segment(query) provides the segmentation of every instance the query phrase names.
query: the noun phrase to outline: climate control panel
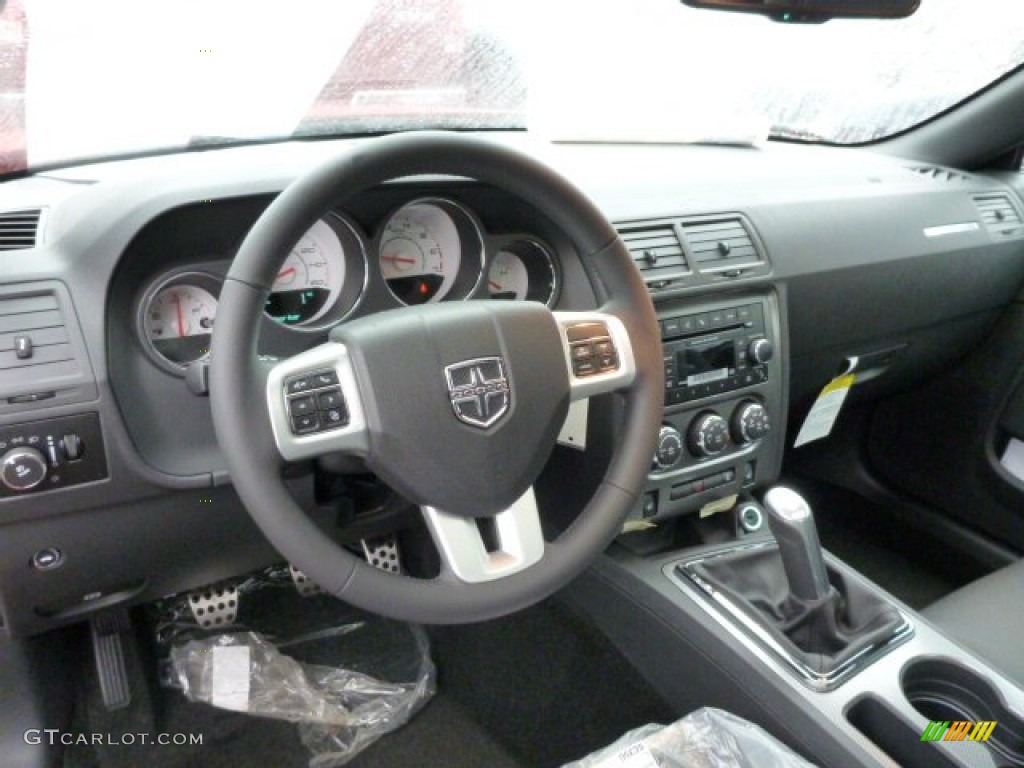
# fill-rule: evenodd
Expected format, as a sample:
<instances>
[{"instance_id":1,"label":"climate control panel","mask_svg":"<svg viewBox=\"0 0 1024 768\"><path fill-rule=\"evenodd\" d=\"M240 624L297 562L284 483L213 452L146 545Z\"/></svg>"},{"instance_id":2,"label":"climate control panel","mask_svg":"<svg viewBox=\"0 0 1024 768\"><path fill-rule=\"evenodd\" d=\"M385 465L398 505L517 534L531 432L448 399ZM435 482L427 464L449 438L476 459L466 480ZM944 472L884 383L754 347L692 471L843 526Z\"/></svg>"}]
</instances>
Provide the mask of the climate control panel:
<instances>
[{"instance_id":1,"label":"climate control panel","mask_svg":"<svg viewBox=\"0 0 1024 768\"><path fill-rule=\"evenodd\" d=\"M90 413L0 427L0 499L36 493L107 478L107 466L98 414Z\"/></svg>"}]
</instances>

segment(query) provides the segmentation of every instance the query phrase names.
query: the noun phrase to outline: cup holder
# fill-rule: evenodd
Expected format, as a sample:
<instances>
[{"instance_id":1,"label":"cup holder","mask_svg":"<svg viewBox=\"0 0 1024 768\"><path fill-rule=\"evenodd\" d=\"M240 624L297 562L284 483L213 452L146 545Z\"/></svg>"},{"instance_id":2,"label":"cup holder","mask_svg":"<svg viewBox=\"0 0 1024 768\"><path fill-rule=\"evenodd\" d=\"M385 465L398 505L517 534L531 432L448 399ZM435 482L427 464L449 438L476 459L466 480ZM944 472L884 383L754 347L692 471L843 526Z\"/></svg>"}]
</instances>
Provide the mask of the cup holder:
<instances>
[{"instance_id":1,"label":"cup holder","mask_svg":"<svg viewBox=\"0 0 1024 768\"><path fill-rule=\"evenodd\" d=\"M1014 765L1024 764L1024 722L1007 708L1002 697L992 684L964 665L947 659L930 658L913 661L904 668L901 683L905 695L916 711L931 721L993 721L997 723L986 744L998 756Z\"/></svg>"}]
</instances>

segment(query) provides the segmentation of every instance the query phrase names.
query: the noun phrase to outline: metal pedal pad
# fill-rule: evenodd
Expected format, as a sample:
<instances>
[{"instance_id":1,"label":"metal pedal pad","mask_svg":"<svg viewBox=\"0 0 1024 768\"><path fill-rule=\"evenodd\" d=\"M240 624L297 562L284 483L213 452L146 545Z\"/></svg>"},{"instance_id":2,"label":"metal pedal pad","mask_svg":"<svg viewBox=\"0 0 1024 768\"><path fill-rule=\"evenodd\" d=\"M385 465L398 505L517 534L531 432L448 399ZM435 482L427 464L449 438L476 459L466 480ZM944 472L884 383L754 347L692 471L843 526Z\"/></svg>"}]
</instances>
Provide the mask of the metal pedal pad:
<instances>
[{"instance_id":1,"label":"metal pedal pad","mask_svg":"<svg viewBox=\"0 0 1024 768\"><path fill-rule=\"evenodd\" d=\"M224 582L188 593L188 604L195 622L202 628L210 628L231 625L236 621L238 613L239 595L237 587L233 583Z\"/></svg>"},{"instance_id":2,"label":"metal pedal pad","mask_svg":"<svg viewBox=\"0 0 1024 768\"><path fill-rule=\"evenodd\" d=\"M304 573L289 563L289 569L293 583L300 596L305 597L313 596L322 592L321 588Z\"/></svg>"},{"instance_id":3,"label":"metal pedal pad","mask_svg":"<svg viewBox=\"0 0 1024 768\"><path fill-rule=\"evenodd\" d=\"M400 552L397 538L393 536L385 536L377 538L361 540L361 545L367 561L372 566L381 570L397 574L402 574Z\"/></svg>"},{"instance_id":4,"label":"metal pedal pad","mask_svg":"<svg viewBox=\"0 0 1024 768\"><path fill-rule=\"evenodd\" d=\"M90 630L96 671L105 708L109 711L119 710L129 706L132 700L132 694L127 670L123 636L131 632L131 621L126 611L120 610L100 614L90 619Z\"/></svg>"}]
</instances>

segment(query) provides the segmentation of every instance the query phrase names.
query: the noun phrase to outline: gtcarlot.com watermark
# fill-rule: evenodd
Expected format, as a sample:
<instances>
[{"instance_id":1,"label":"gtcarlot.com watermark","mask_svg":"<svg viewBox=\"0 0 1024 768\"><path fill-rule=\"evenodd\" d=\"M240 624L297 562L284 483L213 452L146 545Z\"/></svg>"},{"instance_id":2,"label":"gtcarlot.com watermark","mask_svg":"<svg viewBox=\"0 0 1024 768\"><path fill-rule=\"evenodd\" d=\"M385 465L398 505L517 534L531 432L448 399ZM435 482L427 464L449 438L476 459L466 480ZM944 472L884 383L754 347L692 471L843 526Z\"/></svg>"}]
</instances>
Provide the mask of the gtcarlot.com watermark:
<instances>
[{"instance_id":1,"label":"gtcarlot.com watermark","mask_svg":"<svg viewBox=\"0 0 1024 768\"><path fill-rule=\"evenodd\" d=\"M185 733L76 733L52 729L29 729L23 733L24 742L29 745L40 745L45 744L51 746L59 745L126 746L147 745L170 746L194 746L203 744L203 734Z\"/></svg>"}]
</instances>

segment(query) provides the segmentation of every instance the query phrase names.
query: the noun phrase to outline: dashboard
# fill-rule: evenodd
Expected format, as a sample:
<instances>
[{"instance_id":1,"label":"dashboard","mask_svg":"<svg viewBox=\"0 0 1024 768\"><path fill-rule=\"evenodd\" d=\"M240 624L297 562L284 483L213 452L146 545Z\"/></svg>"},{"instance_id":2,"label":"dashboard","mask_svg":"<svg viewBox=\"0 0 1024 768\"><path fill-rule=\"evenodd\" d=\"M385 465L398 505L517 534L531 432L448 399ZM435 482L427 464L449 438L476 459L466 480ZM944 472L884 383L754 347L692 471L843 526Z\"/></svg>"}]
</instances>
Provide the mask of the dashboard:
<instances>
[{"instance_id":1,"label":"dashboard","mask_svg":"<svg viewBox=\"0 0 1024 768\"><path fill-rule=\"evenodd\" d=\"M0 185L0 210L32 222L33 241L0 253L0 452L18 451L23 472L0 487L0 620L7 633L25 635L77 620L102 607L142 601L235 575L277 558L235 496L213 429L208 400L189 391L185 373L208 355L221 284L247 232L273 198L298 175L359 142L355 139L217 149L60 169ZM582 189L617 228L650 291L659 319L666 378L664 425L645 490L632 515L637 523L702 513L722 500L765 486L777 478L796 429L820 389L854 359L864 375L850 399L870 401L910 387L951 366L985 337L1024 281L1024 242L1016 178L979 174L923 174L909 161L863 151L804 146L731 147L544 144L518 134L490 134L487 139L510 144L546 162ZM393 181L336 204L309 225L281 262L261 320L259 354L282 359L313 348L339 323L420 303L488 300L534 301L562 311L597 308L603 293L570 240L535 206L467 178L419 177ZM552 508L576 509L599 479L615 435L616 405L606 396L575 415L537 488ZM295 476L293 492L316 520L334 520L339 511L320 508L313 474ZM1004 218L985 216L994 204Z\"/></svg>"}]
</instances>

